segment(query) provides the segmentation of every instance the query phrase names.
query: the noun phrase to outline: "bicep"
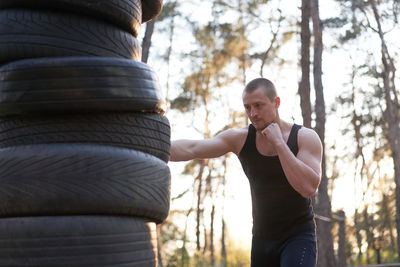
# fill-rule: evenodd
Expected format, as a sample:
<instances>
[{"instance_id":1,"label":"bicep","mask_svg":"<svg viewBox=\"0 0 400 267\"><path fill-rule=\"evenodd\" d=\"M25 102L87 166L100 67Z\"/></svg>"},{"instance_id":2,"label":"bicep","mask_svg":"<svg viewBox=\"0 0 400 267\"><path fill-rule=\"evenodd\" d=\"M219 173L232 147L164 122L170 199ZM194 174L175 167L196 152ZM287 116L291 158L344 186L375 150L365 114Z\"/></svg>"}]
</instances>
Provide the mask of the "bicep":
<instances>
[{"instance_id":1,"label":"bicep","mask_svg":"<svg viewBox=\"0 0 400 267\"><path fill-rule=\"evenodd\" d=\"M320 177L321 175L322 150L322 145L320 140L318 136L314 131L311 131L304 136L299 140L299 150L297 156L297 158L316 172Z\"/></svg>"},{"instance_id":2,"label":"bicep","mask_svg":"<svg viewBox=\"0 0 400 267\"><path fill-rule=\"evenodd\" d=\"M210 139L203 140L199 143L201 151L203 158L213 158L221 156L229 152L233 152L237 154L241 143L243 138L247 137L247 132L242 130L229 129L222 132L216 136Z\"/></svg>"},{"instance_id":3,"label":"bicep","mask_svg":"<svg viewBox=\"0 0 400 267\"><path fill-rule=\"evenodd\" d=\"M231 151L229 144L229 142L223 138L219 136L212 138L198 141L196 145L193 149L194 149L194 153L197 158L213 158L221 156Z\"/></svg>"}]
</instances>

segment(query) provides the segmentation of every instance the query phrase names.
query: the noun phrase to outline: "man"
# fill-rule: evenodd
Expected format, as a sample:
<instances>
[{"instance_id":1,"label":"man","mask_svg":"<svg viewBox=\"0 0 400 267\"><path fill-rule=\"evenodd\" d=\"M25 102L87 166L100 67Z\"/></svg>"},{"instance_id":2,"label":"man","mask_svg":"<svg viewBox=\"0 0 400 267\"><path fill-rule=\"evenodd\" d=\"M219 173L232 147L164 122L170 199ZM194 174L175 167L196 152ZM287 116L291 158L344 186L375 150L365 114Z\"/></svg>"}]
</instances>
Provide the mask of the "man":
<instances>
[{"instance_id":1,"label":"man","mask_svg":"<svg viewBox=\"0 0 400 267\"><path fill-rule=\"evenodd\" d=\"M232 151L237 155L250 182L253 210L253 235L251 257L251 267L314 267L316 263L316 246L314 217L310 198L317 190L321 176L322 144L317 134L313 130L281 120L279 114L280 99L277 95L274 85L267 79L260 78L252 81L246 85L243 94L243 104L251 123L248 127L241 129L229 129L210 139L202 140L178 140L172 142L170 161L183 161L198 158L215 158Z\"/></svg>"}]
</instances>

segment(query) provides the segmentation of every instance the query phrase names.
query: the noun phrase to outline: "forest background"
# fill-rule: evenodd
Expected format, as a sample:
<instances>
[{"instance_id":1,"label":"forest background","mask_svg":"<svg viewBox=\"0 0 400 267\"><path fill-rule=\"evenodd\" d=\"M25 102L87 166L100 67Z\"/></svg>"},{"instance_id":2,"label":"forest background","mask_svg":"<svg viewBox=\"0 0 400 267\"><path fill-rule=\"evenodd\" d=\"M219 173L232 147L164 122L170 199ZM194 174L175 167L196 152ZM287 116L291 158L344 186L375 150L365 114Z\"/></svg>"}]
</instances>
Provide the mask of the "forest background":
<instances>
[{"instance_id":1,"label":"forest background","mask_svg":"<svg viewBox=\"0 0 400 267\"><path fill-rule=\"evenodd\" d=\"M248 123L240 98L245 84L254 78L265 77L274 82L281 100L280 114L283 119L310 127L316 130L324 144L323 174L321 184L313 202L318 230L318 265L324 267L399 262L400 224L400 135L399 75L395 71L399 68L400 36L399 18L400 14L400 0L304 0L300 1L270 0L164 0L163 11L158 18L144 25L141 35L144 60L157 72L167 108L166 115L170 121L172 139L188 138L195 139L209 138L230 127L246 127ZM229 154L221 158L169 164L172 176L171 193L171 210L167 221L158 227L160 240L159 266L250 266L251 226L251 201L249 185L236 156Z\"/></svg>"}]
</instances>

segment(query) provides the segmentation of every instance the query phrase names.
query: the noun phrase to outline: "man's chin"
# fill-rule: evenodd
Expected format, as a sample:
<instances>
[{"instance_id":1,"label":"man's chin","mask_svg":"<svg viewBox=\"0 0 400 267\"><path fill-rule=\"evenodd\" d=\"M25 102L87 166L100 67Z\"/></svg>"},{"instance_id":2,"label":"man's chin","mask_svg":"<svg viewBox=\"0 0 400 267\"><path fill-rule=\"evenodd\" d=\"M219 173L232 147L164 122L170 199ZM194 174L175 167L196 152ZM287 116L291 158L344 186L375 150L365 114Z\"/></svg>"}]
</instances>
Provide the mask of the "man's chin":
<instances>
[{"instance_id":1,"label":"man's chin","mask_svg":"<svg viewBox=\"0 0 400 267\"><path fill-rule=\"evenodd\" d=\"M257 126L257 124L255 125L253 124L255 127L257 131L261 131L263 130L271 124L272 123L267 123L263 124L259 124Z\"/></svg>"}]
</instances>

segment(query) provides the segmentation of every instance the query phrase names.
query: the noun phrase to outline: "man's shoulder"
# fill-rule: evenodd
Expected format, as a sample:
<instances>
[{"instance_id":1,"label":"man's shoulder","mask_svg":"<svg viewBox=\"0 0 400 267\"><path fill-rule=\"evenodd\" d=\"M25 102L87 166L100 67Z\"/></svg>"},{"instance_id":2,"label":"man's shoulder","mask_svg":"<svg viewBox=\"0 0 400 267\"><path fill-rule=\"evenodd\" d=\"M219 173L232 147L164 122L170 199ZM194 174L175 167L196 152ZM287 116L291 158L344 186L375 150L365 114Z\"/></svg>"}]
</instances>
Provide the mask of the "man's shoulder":
<instances>
[{"instance_id":1,"label":"man's shoulder","mask_svg":"<svg viewBox=\"0 0 400 267\"><path fill-rule=\"evenodd\" d=\"M321 146L321 141L319 136L316 131L310 128L303 126L299 129L298 136L299 148L301 148L301 146L307 146L305 147L312 146Z\"/></svg>"},{"instance_id":2,"label":"man's shoulder","mask_svg":"<svg viewBox=\"0 0 400 267\"><path fill-rule=\"evenodd\" d=\"M220 134L221 138L225 139L228 142L231 149L235 154L238 154L243 146L247 137L248 131L248 127L243 127L245 128L233 128L226 130Z\"/></svg>"},{"instance_id":3,"label":"man's shoulder","mask_svg":"<svg viewBox=\"0 0 400 267\"><path fill-rule=\"evenodd\" d=\"M302 124L301 127L300 126L298 134L299 136L315 138L319 138L319 137L315 130L312 129L304 126Z\"/></svg>"},{"instance_id":4,"label":"man's shoulder","mask_svg":"<svg viewBox=\"0 0 400 267\"><path fill-rule=\"evenodd\" d=\"M248 132L248 127L245 127L241 128L231 128L226 130L225 133L227 136L235 138L240 137L247 136Z\"/></svg>"}]
</instances>

